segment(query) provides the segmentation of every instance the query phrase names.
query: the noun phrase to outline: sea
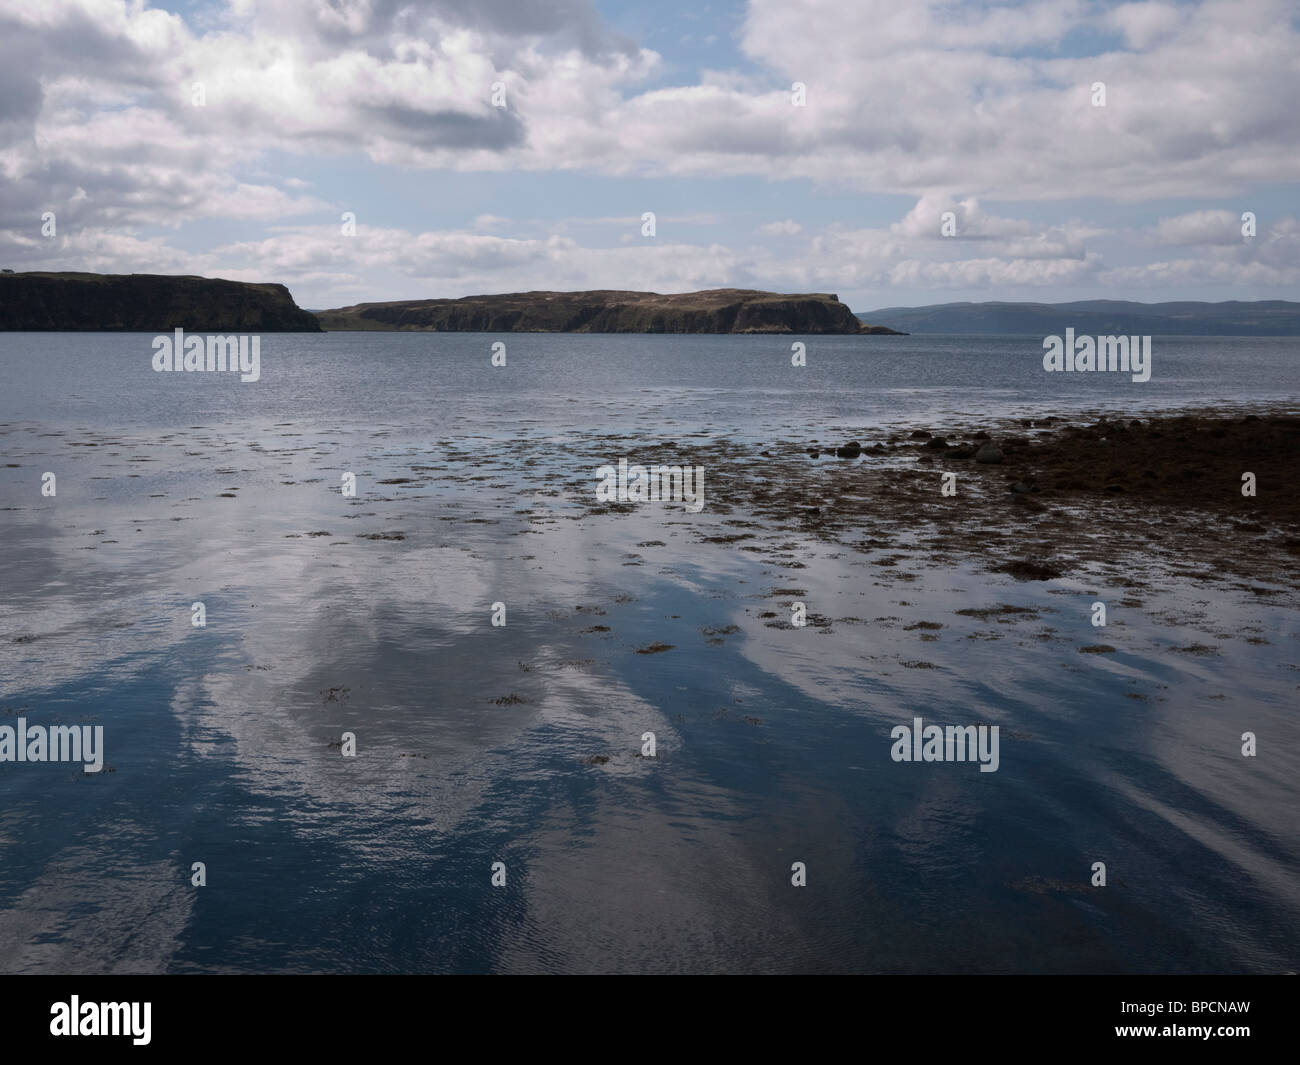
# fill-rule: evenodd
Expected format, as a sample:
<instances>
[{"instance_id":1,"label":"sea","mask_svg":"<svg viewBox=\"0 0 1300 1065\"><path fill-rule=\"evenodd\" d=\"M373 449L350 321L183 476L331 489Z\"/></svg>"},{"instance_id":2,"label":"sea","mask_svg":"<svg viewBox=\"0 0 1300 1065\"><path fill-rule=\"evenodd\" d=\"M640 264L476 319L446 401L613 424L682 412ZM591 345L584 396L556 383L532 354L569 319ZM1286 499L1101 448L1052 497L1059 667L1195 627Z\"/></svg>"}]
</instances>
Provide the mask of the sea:
<instances>
[{"instance_id":1,"label":"sea","mask_svg":"<svg viewBox=\"0 0 1300 1065\"><path fill-rule=\"evenodd\" d=\"M914 557L892 569L792 524L773 554L698 533L747 516L653 505L595 508L596 456L637 462L639 448L726 444L745 453L1003 419L1150 414L1194 408L1289 411L1300 409L1300 338L1154 338L1150 381L1119 373L1045 373L1041 337L840 337L374 333L262 334L259 374L154 371L152 334L0 333L0 973L338 973L1285 973L1300 970L1300 699L1300 605L1290 596L1217 591L1167 571L1130 610L1084 572L1042 582ZM924 724L999 726L999 763L894 760L896 728ZM75 761L3 759L4 730L100 729L99 771ZM1089 621L1095 600L1112 604L1104 634ZM790 624L794 600L822 621ZM1079 654L1103 637L1115 653Z\"/></svg>"}]
</instances>

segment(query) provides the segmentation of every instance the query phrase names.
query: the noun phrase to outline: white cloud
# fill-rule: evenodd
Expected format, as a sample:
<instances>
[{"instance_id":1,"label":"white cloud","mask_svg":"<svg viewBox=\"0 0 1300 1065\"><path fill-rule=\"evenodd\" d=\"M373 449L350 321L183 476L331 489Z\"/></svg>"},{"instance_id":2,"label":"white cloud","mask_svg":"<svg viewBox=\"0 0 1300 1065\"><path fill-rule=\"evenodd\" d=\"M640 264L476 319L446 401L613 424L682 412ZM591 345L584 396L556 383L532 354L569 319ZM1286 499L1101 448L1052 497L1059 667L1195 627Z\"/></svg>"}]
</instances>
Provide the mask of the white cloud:
<instances>
[{"instance_id":1,"label":"white cloud","mask_svg":"<svg viewBox=\"0 0 1300 1065\"><path fill-rule=\"evenodd\" d=\"M1075 0L978 7L924 0L899 6L894 0L750 0L741 46L768 74L709 73L699 83L636 91L660 65L657 54L626 43L601 43L599 21L586 4L513 5L288 2L236 4L222 26L202 32L173 15L109 0L46 5L0 0L11 57L27 60L10 95L38 137L7 162L32 176L80 158L92 170L142 156L174 178L196 161L229 170L274 146L328 155L361 150L381 164L452 169L591 169L612 173L799 176L921 196L959 184L966 194L1048 200L1082 196L1134 199L1232 190L1252 181L1300 179L1300 112L1289 103L1300 94L1299 36L1283 0L1198 5L1128 4L1105 11ZM1083 59L1043 54L1072 29L1120 31L1126 48ZM792 107L787 86L795 79L808 83L808 106ZM76 62L59 43L81 34L89 54ZM1107 82L1108 106L1091 107L1089 85ZM208 106L189 107L189 85L204 82ZM490 86L506 83L508 108L491 106Z\"/></svg>"},{"instance_id":2,"label":"white cloud","mask_svg":"<svg viewBox=\"0 0 1300 1065\"><path fill-rule=\"evenodd\" d=\"M1029 236L1034 233L1034 228L1029 222L993 216L981 210L977 200L970 198L958 201L949 194L925 194L901 221L891 226L891 231L909 239L936 239L979 240ZM951 221L952 237L944 236L944 224Z\"/></svg>"},{"instance_id":3,"label":"white cloud","mask_svg":"<svg viewBox=\"0 0 1300 1065\"><path fill-rule=\"evenodd\" d=\"M1121 32L1129 46L1138 50L1143 50L1162 37L1166 37L1182 26L1184 21L1184 13L1173 4L1161 2L1124 3L1108 12L1105 17L1107 22Z\"/></svg>"},{"instance_id":4,"label":"white cloud","mask_svg":"<svg viewBox=\"0 0 1300 1065\"><path fill-rule=\"evenodd\" d=\"M1181 246L1206 244L1229 245L1241 243L1243 238L1241 231L1242 223L1239 216L1225 210L1202 210L1162 219L1153 227L1152 238L1158 245Z\"/></svg>"},{"instance_id":5,"label":"white cloud","mask_svg":"<svg viewBox=\"0 0 1300 1065\"><path fill-rule=\"evenodd\" d=\"M1214 198L1300 179L1299 30L1287 0L1128 3L1109 8L1080 0L1043 0L987 6L932 0L749 0L738 37L751 69L707 71L685 83L649 82L665 70L659 55L608 30L587 0L521 4L498 0L239 0L186 19L127 0L0 1L0 246L16 263L251 274L310 285L312 305L336 290L375 298L378 278L432 295L525 286L680 288L728 283L838 290L852 285L992 288L1070 284L1285 284L1295 276L1295 232L1276 222L1245 246L1232 211L1194 210L1160 220L1129 238L1075 217L1078 202ZM681 207L658 215L659 241L638 239L640 201L626 215L528 222L525 237L506 236L513 220L481 210L444 232L365 227L345 244L317 168L357 155L380 167L665 177L798 179L913 197L913 207L888 227L852 231L789 218L759 226L755 235L779 241L784 254L700 240L691 227L724 224L726 215ZM333 225L303 225L189 254L144 234L204 219L279 222L329 213ZM1156 264L1104 266L1093 242L1103 236L1136 246L1199 247L1206 254ZM1117 42L1091 58L1062 54L1057 46L1073 30ZM1067 203L1057 224L1029 223L1004 206L1016 202ZM626 238L618 248L592 248L565 233L601 225ZM35 238L42 210L59 213L59 241ZM1089 85L1107 83L1107 107L1091 107ZM789 85L807 83L807 107L792 106ZM491 105L492 83L506 85L506 108ZM954 213L956 237L940 236L944 211ZM203 82L207 106L191 106L193 82ZM653 186L639 185L635 199L654 201ZM293 175L273 172L289 156Z\"/></svg>"},{"instance_id":6,"label":"white cloud","mask_svg":"<svg viewBox=\"0 0 1300 1065\"><path fill-rule=\"evenodd\" d=\"M796 255L710 243L634 241L619 247L595 247L566 236L516 238L480 232L407 230L360 225L354 237L344 237L336 225L285 225L260 240L231 242L196 254L182 251L159 239L88 228L53 241L0 231L0 242L10 249L9 265L21 268L88 269L109 272L193 273L251 281L282 280L307 307L337 306L367 300L442 297L546 288L563 289L624 288L669 292L732 286L797 291L848 291L906 289L996 291L1075 285L1107 285L1120 289L1193 285L1271 286L1300 284L1300 223L1289 216L1264 229L1254 242L1231 247L1210 245L1200 257L1130 266L1107 267L1100 254L1083 250L1051 229L1027 236L971 242L911 239L903 234L904 225L854 230L833 226L803 235Z\"/></svg>"}]
</instances>

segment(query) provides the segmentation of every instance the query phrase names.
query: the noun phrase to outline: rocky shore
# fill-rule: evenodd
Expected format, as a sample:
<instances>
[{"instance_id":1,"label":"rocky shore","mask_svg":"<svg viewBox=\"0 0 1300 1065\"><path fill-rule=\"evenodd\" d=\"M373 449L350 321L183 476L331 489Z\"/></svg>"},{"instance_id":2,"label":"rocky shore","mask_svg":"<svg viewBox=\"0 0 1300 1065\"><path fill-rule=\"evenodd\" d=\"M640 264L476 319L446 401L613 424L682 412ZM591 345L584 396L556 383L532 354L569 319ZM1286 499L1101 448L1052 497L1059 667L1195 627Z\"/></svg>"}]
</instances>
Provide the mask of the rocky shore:
<instances>
[{"instance_id":1,"label":"rocky shore","mask_svg":"<svg viewBox=\"0 0 1300 1065\"><path fill-rule=\"evenodd\" d=\"M1155 570L1210 582L1243 578L1300 589L1300 502L1293 487L1300 482L1300 416L1289 413L1199 411L1137 417L1050 415L1040 418L913 430L865 429L850 439L774 442L764 448L723 441L635 447L638 460L700 464L708 470L708 499L704 514L722 526L698 530L702 538L791 563L787 531L878 555L873 564L889 567L919 555L931 564L954 565L967 561L1023 579L1038 580L1106 573L1121 586L1140 584ZM1254 475L1254 495L1242 494L1247 473ZM944 474L953 474L951 495L944 495ZM1249 586L1258 595L1277 595L1278 590ZM591 511L620 509L590 504Z\"/></svg>"}]
</instances>

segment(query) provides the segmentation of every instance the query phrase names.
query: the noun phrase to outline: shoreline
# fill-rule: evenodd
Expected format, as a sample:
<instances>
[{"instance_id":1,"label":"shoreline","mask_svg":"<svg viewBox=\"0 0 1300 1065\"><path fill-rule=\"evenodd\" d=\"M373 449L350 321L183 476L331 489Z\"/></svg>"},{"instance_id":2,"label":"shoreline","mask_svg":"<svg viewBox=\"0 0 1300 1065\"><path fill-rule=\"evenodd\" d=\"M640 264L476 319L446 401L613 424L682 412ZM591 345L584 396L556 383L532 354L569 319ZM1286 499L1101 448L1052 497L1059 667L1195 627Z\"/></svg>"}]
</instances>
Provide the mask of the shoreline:
<instances>
[{"instance_id":1,"label":"shoreline","mask_svg":"<svg viewBox=\"0 0 1300 1065\"><path fill-rule=\"evenodd\" d=\"M867 428L852 437L828 441L824 434L754 446L734 442L622 445L635 462L703 465L709 474L704 515L739 532L701 537L761 553L763 533L796 532L856 550L924 552L935 565L967 558L986 561L990 570L1036 581L1075 574L1088 562L1111 563L1141 555L1179 557L1179 572L1213 582L1231 574L1300 589L1300 501L1292 486L1300 482L1300 416L1289 407L1232 412L1194 408L1137 416L1051 414L1036 418L989 419L927 429ZM587 513L629 511L629 504L596 504L589 496ZM1242 496L1243 473L1255 474L1255 496ZM954 496L942 495L944 473L956 474ZM993 445L982 461L975 457L985 445Z\"/></svg>"}]
</instances>

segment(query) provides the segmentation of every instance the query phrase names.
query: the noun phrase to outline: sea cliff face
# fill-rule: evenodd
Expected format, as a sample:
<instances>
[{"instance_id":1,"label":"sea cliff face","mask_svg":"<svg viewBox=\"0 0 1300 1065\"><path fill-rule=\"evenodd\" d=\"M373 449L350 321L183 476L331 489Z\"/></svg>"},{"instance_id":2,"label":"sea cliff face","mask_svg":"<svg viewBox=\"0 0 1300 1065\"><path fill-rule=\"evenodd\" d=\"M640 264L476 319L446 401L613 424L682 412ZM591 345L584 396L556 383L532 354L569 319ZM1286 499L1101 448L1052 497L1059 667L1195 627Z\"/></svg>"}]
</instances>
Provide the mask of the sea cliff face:
<instances>
[{"instance_id":1,"label":"sea cliff face","mask_svg":"<svg viewBox=\"0 0 1300 1065\"><path fill-rule=\"evenodd\" d=\"M888 328L862 324L834 294L785 295L751 290L723 289L681 294L606 290L579 292L535 292L442 299L370 303L318 312L319 321L328 330L406 330L508 332L837 334L894 333Z\"/></svg>"},{"instance_id":2,"label":"sea cliff face","mask_svg":"<svg viewBox=\"0 0 1300 1065\"><path fill-rule=\"evenodd\" d=\"M178 327L191 331L250 333L322 330L316 316L296 305L287 288L279 284L256 284L198 277L138 274L116 275L32 272L28 273L0 273L0 331L129 331L166 332Z\"/></svg>"}]
</instances>

